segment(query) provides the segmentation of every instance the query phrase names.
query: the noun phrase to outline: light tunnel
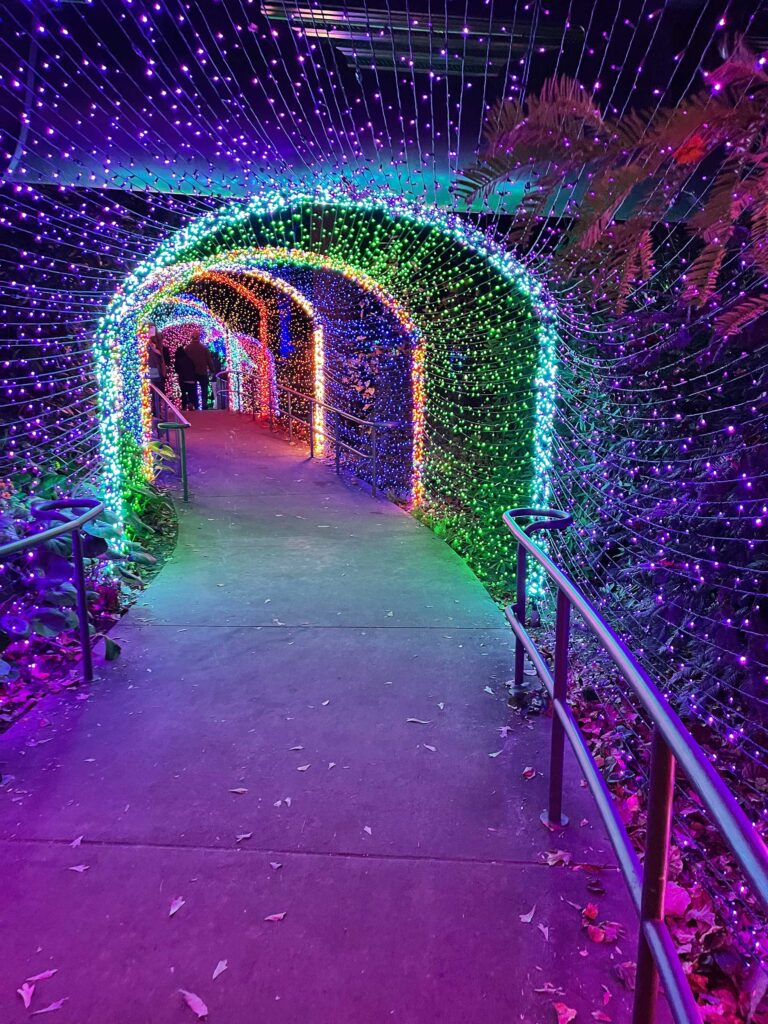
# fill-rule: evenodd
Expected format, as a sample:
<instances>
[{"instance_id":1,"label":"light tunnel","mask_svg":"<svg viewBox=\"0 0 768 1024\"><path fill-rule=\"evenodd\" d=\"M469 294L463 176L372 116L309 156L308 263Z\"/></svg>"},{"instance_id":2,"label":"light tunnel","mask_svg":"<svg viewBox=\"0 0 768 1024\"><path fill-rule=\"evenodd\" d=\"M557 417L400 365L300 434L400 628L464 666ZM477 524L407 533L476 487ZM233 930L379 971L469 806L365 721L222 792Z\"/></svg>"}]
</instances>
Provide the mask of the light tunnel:
<instances>
[{"instance_id":1,"label":"light tunnel","mask_svg":"<svg viewBox=\"0 0 768 1024\"><path fill-rule=\"evenodd\" d=\"M115 516L123 516L127 491L135 476L149 473L150 418L146 360L147 325L193 322L203 326L206 344L217 347L230 373L249 366L270 386L268 377L363 418L396 424L383 450L379 485L404 501L466 557L481 579L495 579L510 555L500 513L514 505L547 503L557 352L557 309L540 284L502 247L457 216L433 207L420 207L398 198L342 197L298 192L254 198L201 217L167 240L121 285L100 324L94 347L101 402L101 446L104 497ZM312 427L321 446L326 431L320 403ZM244 328L245 308L252 310L252 323Z\"/></svg>"}]
</instances>

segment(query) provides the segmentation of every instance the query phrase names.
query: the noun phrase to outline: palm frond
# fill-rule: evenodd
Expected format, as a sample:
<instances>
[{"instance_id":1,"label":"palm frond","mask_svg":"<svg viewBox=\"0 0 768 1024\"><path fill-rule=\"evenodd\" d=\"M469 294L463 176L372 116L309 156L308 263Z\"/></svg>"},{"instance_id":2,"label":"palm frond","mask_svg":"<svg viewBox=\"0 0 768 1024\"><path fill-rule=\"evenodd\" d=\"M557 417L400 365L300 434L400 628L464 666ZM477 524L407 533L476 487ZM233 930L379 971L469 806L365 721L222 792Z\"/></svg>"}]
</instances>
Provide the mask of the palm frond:
<instances>
[{"instance_id":1,"label":"palm frond","mask_svg":"<svg viewBox=\"0 0 768 1024\"><path fill-rule=\"evenodd\" d=\"M472 202L478 196L486 197L500 185L513 179L519 173L520 167L519 160L511 154L501 154L486 159L462 171L460 176L451 186L452 191L468 203Z\"/></svg>"}]
</instances>

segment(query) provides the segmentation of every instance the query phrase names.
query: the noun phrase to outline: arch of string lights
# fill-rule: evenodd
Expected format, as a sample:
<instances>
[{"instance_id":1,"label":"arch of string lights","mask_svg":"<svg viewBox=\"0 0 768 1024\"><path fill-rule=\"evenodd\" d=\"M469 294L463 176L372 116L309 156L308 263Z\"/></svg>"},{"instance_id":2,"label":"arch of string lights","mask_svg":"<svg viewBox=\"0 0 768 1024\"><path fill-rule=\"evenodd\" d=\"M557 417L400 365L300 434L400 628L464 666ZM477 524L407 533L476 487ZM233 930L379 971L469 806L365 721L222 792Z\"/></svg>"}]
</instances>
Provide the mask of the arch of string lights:
<instances>
[{"instance_id":1,"label":"arch of string lights","mask_svg":"<svg viewBox=\"0 0 768 1024\"><path fill-rule=\"evenodd\" d=\"M134 0L50 3L9 0L0 13L0 75L5 183L0 191L0 304L7 333L0 376L4 444L0 474L32 494L53 476L62 490L97 487L103 427L91 346L108 301L132 273L187 226L220 216L222 200L323 190L333 199L401 195L424 212L436 205L504 247L551 295L559 341L548 456L549 502L574 511L576 529L552 540L553 551L618 628L678 705L712 737L712 756L740 789L753 818L764 818L768 731L768 615L766 611L768 496L767 408L765 212L768 179L751 157L766 150L759 133L746 145L731 130L764 108L766 24L760 0L668 0L666 4L581 0L548 5L535 0L467 0L459 12L445 0L381 4L344 0L333 6L244 0ZM365 270L412 318L426 338L434 309L458 323L431 378L447 399L448 423L457 379L467 382L478 364L457 335L486 279L475 267L452 282L437 272L446 248L435 247L430 268L396 271L382 250ZM613 732L618 777L642 776L641 740L630 722ZM466 408L477 409L504 384L518 403L520 381L501 370L493 389L484 376L460 394ZM481 150L485 157L469 205L453 187ZM603 175L595 172L604 139L621 138L627 152ZM290 281L318 309L299 268L281 270L276 263L253 264ZM537 184L560 168L563 177L532 215ZM623 239L629 239L614 294L605 283ZM630 166L650 169L631 196L621 191ZM258 239L255 248L297 248L294 235ZM616 705L615 686L595 680L598 703ZM323 219L315 216L316 236L302 239L304 252L317 252ZM754 55L719 73L743 43ZM510 429L493 416L484 437ZM582 88L547 85L563 74ZM529 386L537 372L528 359L523 368ZM496 349L478 343L478 352L493 361Z\"/></svg>"},{"instance_id":2,"label":"arch of string lights","mask_svg":"<svg viewBox=\"0 0 768 1024\"><path fill-rule=\"evenodd\" d=\"M455 465L430 473L430 461L445 463L445 448L428 444L440 426L454 443L472 438L491 455L508 452L508 466L491 466L497 485L501 474L512 479L513 487L480 504L476 490L472 520L463 530L476 533L472 546L509 552L499 518L506 504L521 500L545 505L548 493L557 350L556 309L540 285L512 256L459 217L436 207L420 208L400 197L358 196L340 199L321 189L309 194L296 190L232 205L196 220L165 242L119 288L98 328L94 350L100 387L104 493L111 511L121 517L126 465L134 465L121 439L121 426L127 423L136 442L146 450L151 428L149 393L146 378L146 339L141 329L170 288L177 290L216 272L246 272L280 287L316 321L316 313L296 289L254 267L297 266L338 272L394 313L413 346L410 372L412 459L410 498L419 506L431 495L442 505L455 496L451 483L470 468L469 456L451 456ZM459 308L465 313L462 327L475 345L475 372L481 380L479 345L498 346L499 353L484 380L505 388L514 380L522 400L511 397L500 428L517 430L524 450L513 461L510 447L480 436L489 423L472 424L461 405L451 411L430 376L432 371L446 373L447 364L432 358L432 348L468 345L455 336L455 328L424 309L424 299L403 276L405 253L420 252L422 270L431 273L437 245L447 267L452 250L486 268L485 295L471 293L471 303L495 302L472 337L470 305L463 296L451 310L450 322ZM315 328L313 394L320 402L325 398L323 325ZM504 304L514 297L516 321L506 322ZM322 413L318 407L316 429L318 442L323 436ZM305 239L328 253L305 252ZM461 365L455 350L448 354L448 363ZM258 239L261 247L242 250L241 246ZM488 572L483 558L475 557L476 568ZM205 260L192 263L190 257L212 252ZM530 334L530 354L521 339ZM482 462L482 473L488 472L487 456Z\"/></svg>"}]
</instances>

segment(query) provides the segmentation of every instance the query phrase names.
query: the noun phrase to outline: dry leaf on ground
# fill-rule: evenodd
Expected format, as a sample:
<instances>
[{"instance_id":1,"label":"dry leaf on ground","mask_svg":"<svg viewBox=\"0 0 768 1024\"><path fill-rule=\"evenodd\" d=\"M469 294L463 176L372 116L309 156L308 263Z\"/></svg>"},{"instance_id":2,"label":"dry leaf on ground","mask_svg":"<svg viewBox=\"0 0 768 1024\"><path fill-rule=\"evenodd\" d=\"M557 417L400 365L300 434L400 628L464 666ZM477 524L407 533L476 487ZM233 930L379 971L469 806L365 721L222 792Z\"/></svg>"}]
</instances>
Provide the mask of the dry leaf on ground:
<instances>
[{"instance_id":1,"label":"dry leaf on ground","mask_svg":"<svg viewBox=\"0 0 768 1024\"><path fill-rule=\"evenodd\" d=\"M39 981L46 980L54 976L58 971L58 969L48 969L35 975L27 978L26 981L30 983L34 983Z\"/></svg>"},{"instance_id":2,"label":"dry leaf on ground","mask_svg":"<svg viewBox=\"0 0 768 1024\"><path fill-rule=\"evenodd\" d=\"M268 922L279 922L283 920L288 912L280 912L280 913L269 915L263 919Z\"/></svg>"},{"instance_id":3,"label":"dry leaf on ground","mask_svg":"<svg viewBox=\"0 0 768 1024\"><path fill-rule=\"evenodd\" d=\"M215 968L212 976L212 980L216 980L224 971L228 969L228 961L225 959L219 961Z\"/></svg>"},{"instance_id":4,"label":"dry leaf on ground","mask_svg":"<svg viewBox=\"0 0 768 1024\"><path fill-rule=\"evenodd\" d=\"M169 917L174 916L185 904L185 898L179 897L172 901L169 911Z\"/></svg>"},{"instance_id":5,"label":"dry leaf on ground","mask_svg":"<svg viewBox=\"0 0 768 1024\"><path fill-rule=\"evenodd\" d=\"M576 1018L577 1014L576 1010L561 1002L553 1003L553 1007L557 1015L557 1024L568 1024Z\"/></svg>"},{"instance_id":6,"label":"dry leaf on ground","mask_svg":"<svg viewBox=\"0 0 768 1024\"><path fill-rule=\"evenodd\" d=\"M192 992L179 988L179 992L182 996L186 1004L199 1019L206 1018L209 1012L207 1005L199 996Z\"/></svg>"},{"instance_id":7,"label":"dry leaf on ground","mask_svg":"<svg viewBox=\"0 0 768 1024\"><path fill-rule=\"evenodd\" d=\"M45 1014L59 1010L65 1003L68 997L65 997L56 1001L41 1009L37 1010L32 1013L32 1016L37 1015Z\"/></svg>"},{"instance_id":8,"label":"dry leaf on ground","mask_svg":"<svg viewBox=\"0 0 768 1024\"><path fill-rule=\"evenodd\" d=\"M531 923L536 909L536 905L535 904L528 913L519 915L520 921L524 923Z\"/></svg>"},{"instance_id":9,"label":"dry leaf on ground","mask_svg":"<svg viewBox=\"0 0 768 1024\"><path fill-rule=\"evenodd\" d=\"M25 982L17 991L18 995L20 996L24 1004L25 1009L29 1009L36 985Z\"/></svg>"},{"instance_id":10,"label":"dry leaf on ground","mask_svg":"<svg viewBox=\"0 0 768 1024\"><path fill-rule=\"evenodd\" d=\"M562 865L566 866L570 865L573 856L570 852L558 849L559 850L549 851L543 855L546 864L550 866Z\"/></svg>"}]
</instances>

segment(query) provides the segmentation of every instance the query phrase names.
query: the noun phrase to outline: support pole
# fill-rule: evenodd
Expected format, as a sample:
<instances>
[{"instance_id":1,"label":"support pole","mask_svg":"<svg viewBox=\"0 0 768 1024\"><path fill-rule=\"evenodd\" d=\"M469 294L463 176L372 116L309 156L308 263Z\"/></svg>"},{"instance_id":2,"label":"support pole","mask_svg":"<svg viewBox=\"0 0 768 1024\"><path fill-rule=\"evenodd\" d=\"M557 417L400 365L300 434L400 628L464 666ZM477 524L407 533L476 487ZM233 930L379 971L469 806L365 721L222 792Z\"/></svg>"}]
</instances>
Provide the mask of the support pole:
<instances>
[{"instance_id":1,"label":"support pole","mask_svg":"<svg viewBox=\"0 0 768 1024\"><path fill-rule=\"evenodd\" d=\"M657 1010L659 981L658 969L644 933L643 924L648 921L663 921L675 777L675 761L658 728L654 727L651 748L650 777L646 829L646 851L643 866L643 883L640 914L641 920L632 1024L654 1024Z\"/></svg>"},{"instance_id":2,"label":"support pole","mask_svg":"<svg viewBox=\"0 0 768 1024\"><path fill-rule=\"evenodd\" d=\"M558 589L556 611L554 669L554 702L552 723L549 781L549 794L548 809L542 817L548 826L563 827L568 824L568 819L562 812L562 792L563 788L565 732L561 721L557 713L557 704L564 706L567 702L567 689L570 625L570 601L562 591Z\"/></svg>"},{"instance_id":3,"label":"support pole","mask_svg":"<svg viewBox=\"0 0 768 1024\"><path fill-rule=\"evenodd\" d=\"M83 680L89 683L93 678L93 669L87 601L87 587L85 578L84 559L82 539L79 529L75 529L72 533L72 544L79 632L79 636L82 654Z\"/></svg>"}]
</instances>

